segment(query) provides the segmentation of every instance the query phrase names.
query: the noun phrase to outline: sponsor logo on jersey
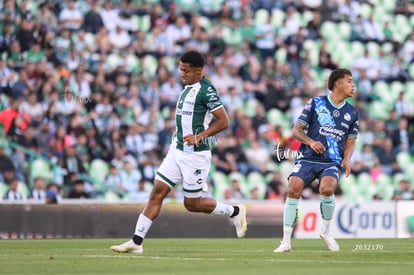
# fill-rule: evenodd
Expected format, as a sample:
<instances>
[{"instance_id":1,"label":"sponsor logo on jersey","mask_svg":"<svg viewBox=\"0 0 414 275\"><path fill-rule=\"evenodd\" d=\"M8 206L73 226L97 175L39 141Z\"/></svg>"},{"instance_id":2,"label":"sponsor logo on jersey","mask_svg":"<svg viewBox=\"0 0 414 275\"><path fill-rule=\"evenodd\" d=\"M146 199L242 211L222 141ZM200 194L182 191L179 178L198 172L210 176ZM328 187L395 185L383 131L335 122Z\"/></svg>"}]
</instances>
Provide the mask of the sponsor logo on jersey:
<instances>
[{"instance_id":1,"label":"sponsor logo on jersey","mask_svg":"<svg viewBox=\"0 0 414 275\"><path fill-rule=\"evenodd\" d=\"M340 130L328 125L323 125L319 130L319 134L326 136L328 136L334 138L339 139L343 137L345 133L344 131Z\"/></svg>"}]
</instances>

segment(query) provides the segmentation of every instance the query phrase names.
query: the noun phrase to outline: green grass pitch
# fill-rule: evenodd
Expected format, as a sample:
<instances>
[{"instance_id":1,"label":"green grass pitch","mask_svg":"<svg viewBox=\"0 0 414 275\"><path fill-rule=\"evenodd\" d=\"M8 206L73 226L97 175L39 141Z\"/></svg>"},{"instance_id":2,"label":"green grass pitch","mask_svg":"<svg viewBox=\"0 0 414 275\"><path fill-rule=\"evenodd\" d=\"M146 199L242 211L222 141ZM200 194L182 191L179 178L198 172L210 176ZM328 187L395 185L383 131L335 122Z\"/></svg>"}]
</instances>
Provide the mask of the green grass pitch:
<instances>
[{"instance_id":1,"label":"green grass pitch","mask_svg":"<svg viewBox=\"0 0 414 275\"><path fill-rule=\"evenodd\" d=\"M350 275L365 274L412 274L414 267L414 238L408 239L338 239L341 248L341 252L328 252L323 241L316 239L292 240L292 253L275 254L273 250L279 243L279 239L252 238L240 239L153 239L147 238L144 243L144 253L139 255L129 254L118 254L111 251L109 246L125 241L124 239L74 239L52 240L0 240L0 274L7 274L149 274L207 274L211 275L228 274L319 274L339 275L344 274Z\"/></svg>"}]
</instances>

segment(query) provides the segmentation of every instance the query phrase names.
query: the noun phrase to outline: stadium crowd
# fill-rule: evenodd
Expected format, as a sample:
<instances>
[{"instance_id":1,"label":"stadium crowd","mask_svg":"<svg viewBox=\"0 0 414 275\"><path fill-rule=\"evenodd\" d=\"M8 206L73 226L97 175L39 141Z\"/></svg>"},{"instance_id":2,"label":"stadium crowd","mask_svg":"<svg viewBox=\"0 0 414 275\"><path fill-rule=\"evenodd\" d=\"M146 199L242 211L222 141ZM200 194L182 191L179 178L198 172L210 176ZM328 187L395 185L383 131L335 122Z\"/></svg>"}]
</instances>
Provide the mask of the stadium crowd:
<instances>
[{"instance_id":1,"label":"stadium crowd","mask_svg":"<svg viewBox=\"0 0 414 275\"><path fill-rule=\"evenodd\" d=\"M55 1L5 0L0 5L0 118L6 138L0 144L0 182L4 184L3 200L22 199L26 196L57 201L63 198L93 198L106 195L98 192L95 183L83 179L78 175L91 173L93 161L103 160L101 174L106 190L111 190L117 197L137 200L147 197L156 169L167 150L175 127L174 112L176 98L183 89L176 62L182 52L192 48L204 53L208 64L205 73L215 85L230 116L232 126L213 141L213 168L210 180L213 195L231 199L283 199L286 188L286 177L299 144L290 134L291 126L310 97L329 93L325 83L326 72L338 67L350 67L359 93L353 102L360 112L360 132L357 149L353 157L352 186L357 186L357 194L344 184L337 192L350 199L360 199L359 194L366 192L364 199L413 199L414 147L414 84L414 19L412 6L403 1L368 1L338 0L322 6L322 1L178 0L174 1L130 0L118 1L78 0ZM27 154L17 148L8 149L7 142L14 142L46 157L62 168L63 181L59 181L37 177L30 183L28 173L30 160ZM30 192L22 195L18 190L19 182L27 186ZM305 198L312 198L318 192L316 188L303 193ZM379 186L380 181L386 181L385 189L368 187L362 191L361 186ZM227 181L227 187L220 189L221 181ZM170 196L181 197L178 189ZM266 186L254 186L261 180ZM374 2L385 3L374 7Z\"/></svg>"}]
</instances>

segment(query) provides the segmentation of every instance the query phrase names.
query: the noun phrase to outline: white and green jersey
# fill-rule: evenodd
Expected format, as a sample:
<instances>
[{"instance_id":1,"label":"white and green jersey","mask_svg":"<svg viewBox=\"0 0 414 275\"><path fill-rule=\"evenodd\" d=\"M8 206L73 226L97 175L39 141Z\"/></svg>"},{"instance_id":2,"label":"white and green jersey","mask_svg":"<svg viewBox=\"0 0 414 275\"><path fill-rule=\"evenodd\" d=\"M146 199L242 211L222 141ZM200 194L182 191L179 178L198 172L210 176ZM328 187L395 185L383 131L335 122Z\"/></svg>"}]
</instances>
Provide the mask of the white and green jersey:
<instances>
[{"instance_id":1,"label":"white and green jersey","mask_svg":"<svg viewBox=\"0 0 414 275\"><path fill-rule=\"evenodd\" d=\"M186 146L183 141L183 136L190 134L196 135L208 128L210 123L213 118L212 112L223 107L222 103L215 88L209 80L203 77L200 81L192 85L186 85L177 102L176 109L176 132L175 145L177 149L184 151L189 151L189 152L210 150L210 144L206 141L199 141L197 145Z\"/></svg>"}]
</instances>

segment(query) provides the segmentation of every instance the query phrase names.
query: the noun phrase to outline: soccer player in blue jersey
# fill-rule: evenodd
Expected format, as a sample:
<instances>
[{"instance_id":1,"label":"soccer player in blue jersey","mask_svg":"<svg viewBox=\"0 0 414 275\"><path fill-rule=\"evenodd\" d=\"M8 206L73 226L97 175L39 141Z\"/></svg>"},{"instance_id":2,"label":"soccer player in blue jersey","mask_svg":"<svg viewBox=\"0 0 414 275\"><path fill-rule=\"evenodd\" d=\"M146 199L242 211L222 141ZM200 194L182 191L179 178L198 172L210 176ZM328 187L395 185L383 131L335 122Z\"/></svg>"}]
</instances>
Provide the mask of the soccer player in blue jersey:
<instances>
[{"instance_id":1,"label":"soccer player in blue jersey","mask_svg":"<svg viewBox=\"0 0 414 275\"><path fill-rule=\"evenodd\" d=\"M143 253L142 243L154 220L158 216L164 199L173 187L182 183L184 195L184 206L189 211L230 217L236 229L237 237L244 237L247 229L245 205L234 206L219 202L213 198L201 196L207 187L206 180L211 166L211 148L208 139L228 127L229 121L227 113L213 84L207 79L203 77L204 58L199 52L190 50L181 56L179 66L181 77L185 87L178 99L176 107L176 129L171 146L167 155L157 171L152 191L148 202L143 211L138 218L132 239L120 245L111 246L111 249L116 252Z\"/></svg>"},{"instance_id":2,"label":"soccer player in blue jersey","mask_svg":"<svg viewBox=\"0 0 414 275\"><path fill-rule=\"evenodd\" d=\"M317 178L319 182L320 202L320 209L322 220L322 227L320 233L321 239L325 241L330 251L339 251L339 246L328 230L333 216L335 205L334 192L339 180L343 168L347 177L351 170L350 161L358 131L358 110L345 100L356 94L351 72L346 69L336 69L331 72L328 82L328 87L331 92L328 96L315 97L308 101L293 128L293 135L302 143L299 150L295 165L289 177L288 191L284 209L283 222L283 239L280 245L274 252L291 252L291 236L296 221L298 205L298 201L304 188Z\"/></svg>"}]
</instances>

